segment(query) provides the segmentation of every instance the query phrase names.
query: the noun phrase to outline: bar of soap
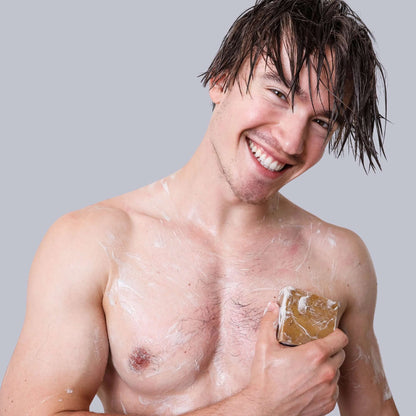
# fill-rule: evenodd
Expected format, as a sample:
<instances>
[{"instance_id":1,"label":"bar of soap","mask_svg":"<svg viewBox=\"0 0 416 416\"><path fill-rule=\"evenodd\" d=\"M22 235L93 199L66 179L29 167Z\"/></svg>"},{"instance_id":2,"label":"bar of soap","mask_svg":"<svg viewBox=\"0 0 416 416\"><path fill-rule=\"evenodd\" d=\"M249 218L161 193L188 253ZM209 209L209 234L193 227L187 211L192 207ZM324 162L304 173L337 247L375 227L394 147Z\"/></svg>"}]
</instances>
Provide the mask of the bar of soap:
<instances>
[{"instance_id":1,"label":"bar of soap","mask_svg":"<svg viewBox=\"0 0 416 416\"><path fill-rule=\"evenodd\" d=\"M281 305L279 317L279 325L277 337L279 342L286 345L294 346L304 344L310 341L324 337L334 331L337 326L337 319L339 304L333 300L302 290L288 286L282 289L280 293L280 301Z\"/></svg>"}]
</instances>

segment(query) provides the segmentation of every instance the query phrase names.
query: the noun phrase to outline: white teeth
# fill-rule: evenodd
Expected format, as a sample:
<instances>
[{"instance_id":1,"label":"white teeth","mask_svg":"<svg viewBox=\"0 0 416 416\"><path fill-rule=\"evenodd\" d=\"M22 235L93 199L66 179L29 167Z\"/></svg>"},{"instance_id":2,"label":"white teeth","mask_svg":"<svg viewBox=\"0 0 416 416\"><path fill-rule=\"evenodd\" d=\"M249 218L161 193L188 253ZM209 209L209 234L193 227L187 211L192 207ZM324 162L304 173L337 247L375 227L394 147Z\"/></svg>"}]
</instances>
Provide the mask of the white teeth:
<instances>
[{"instance_id":1,"label":"white teeth","mask_svg":"<svg viewBox=\"0 0 416 416\"><path fill-rule=\"evenodd\" d=\"M285 166L285 164L281 164L270 156L267 155L262 148L258 147L250 140L248 140L250 149L261 165L267 169L271 171L273 171L277 172L282 170Z\"/></svg>"},{"instance_id":2,"label":"white teeth","mask_svg":"<svg viewBox=\"0 0 416 416\"><path fill-rule=\"evenodd\" d=\"M276 169L278 165L279 165L277 161L275 161L271 163L269 167L269 169L274 170Z\"/></svg>"},{"instance_id":3,"label":"white teeth","mask_svg":"<svg viewBox=\"0 0 416 416\"><path fill-rule=\"evenodd\" d=\"M274 162L273 158L269 156L265 161L265 164L269 166L270 168L270 165Z\"/></svg>"}]
</instances>

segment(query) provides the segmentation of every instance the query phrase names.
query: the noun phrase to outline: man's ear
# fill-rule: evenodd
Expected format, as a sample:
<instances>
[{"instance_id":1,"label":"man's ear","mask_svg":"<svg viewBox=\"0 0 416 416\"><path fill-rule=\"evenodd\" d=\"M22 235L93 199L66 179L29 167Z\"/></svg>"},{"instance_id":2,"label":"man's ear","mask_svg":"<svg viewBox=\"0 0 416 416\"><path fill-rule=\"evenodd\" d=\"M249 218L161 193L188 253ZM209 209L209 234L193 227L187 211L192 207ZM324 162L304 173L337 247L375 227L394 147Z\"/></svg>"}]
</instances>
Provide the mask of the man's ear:
<instances>
[{"instance_id":1,"label":"man's ear","mask_svg":"<svg viewBox=\"0 0 416 416\"><path fill-rule=\"evenodd\" d=\"M224 75L219 78L215 80L210 80L209 85L210 86L209 91L210 97L214 105L219 104L224 96L225 92L225 86L224 88L225 79L225 75Z\"/></svg>"}]
</instances>

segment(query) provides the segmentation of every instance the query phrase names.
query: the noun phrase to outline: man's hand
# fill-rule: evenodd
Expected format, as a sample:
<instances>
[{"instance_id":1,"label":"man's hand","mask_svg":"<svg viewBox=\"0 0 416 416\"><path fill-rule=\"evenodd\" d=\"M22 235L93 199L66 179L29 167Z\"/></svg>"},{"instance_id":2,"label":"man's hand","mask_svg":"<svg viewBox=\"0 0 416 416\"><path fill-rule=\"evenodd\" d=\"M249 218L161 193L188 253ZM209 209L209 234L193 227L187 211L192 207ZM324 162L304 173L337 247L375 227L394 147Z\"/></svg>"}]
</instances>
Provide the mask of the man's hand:
<instances>
[{"instance_id":1,"label":"man's hand","mask_svg":"<svg viewBox=\"0 0 416 416\"><path fill-rule=\"evenodd\" d=\"M347 336L339 329L325 338L313 341L297 347L287 347L279 344L276 338L276 324L279 312L278 304L270 303L267 308L260 325L251 374L251 380L246 392L252 400L258 403L259 414L282 415L289 416L293 415L314 416L327 414L334 408L338 397L338 381L340 374L339 369L345 358L344 348L348 342Z\"/></svg>"}]
</instances>

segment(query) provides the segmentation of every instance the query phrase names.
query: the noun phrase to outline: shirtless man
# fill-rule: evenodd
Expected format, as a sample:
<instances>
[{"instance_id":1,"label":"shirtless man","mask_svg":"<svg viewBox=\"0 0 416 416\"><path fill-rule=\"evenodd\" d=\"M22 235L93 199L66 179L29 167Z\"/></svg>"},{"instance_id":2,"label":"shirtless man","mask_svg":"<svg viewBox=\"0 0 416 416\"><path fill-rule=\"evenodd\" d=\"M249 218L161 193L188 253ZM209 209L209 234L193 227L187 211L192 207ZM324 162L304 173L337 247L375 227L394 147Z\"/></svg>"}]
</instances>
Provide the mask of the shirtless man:
<instances>
[{"instance_id":1,"label":"shirtless man","mask_svg":"<svg viewBox=\"0 0 416 416\"><path fill-rule=\"evenodd\" d=\"M98 394L108 415L169 415L316 416L330 413L337 401L342 415L398 415L384 374L373 326L377 279L368 253L360 238L348 230L326 223L290 202L278 190L318 162L328 144L337 151L350 139L363 165L367 156L370 168L380 163L372 136L375 125L382 150L376 91L376 71L381 69L373 51L368 31L342 2L314 0L262 0L236 21L202 81L208 85L214 108L207 132L192 159L180 171L152 185L64 216L52 226L40 246L30 272L27 312L23 330L0 391L0 415L86 415L94 395ZM277 295L287 285L309 290L340 302L339 327L331 336L297 347L285 347L276 342Z\"/></svg>"}]
</instances>

